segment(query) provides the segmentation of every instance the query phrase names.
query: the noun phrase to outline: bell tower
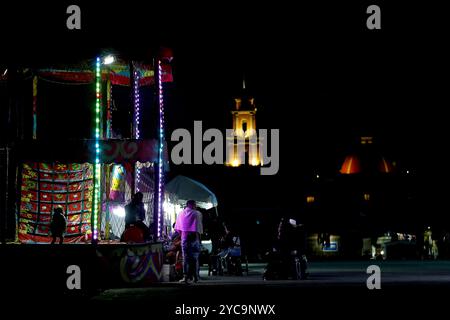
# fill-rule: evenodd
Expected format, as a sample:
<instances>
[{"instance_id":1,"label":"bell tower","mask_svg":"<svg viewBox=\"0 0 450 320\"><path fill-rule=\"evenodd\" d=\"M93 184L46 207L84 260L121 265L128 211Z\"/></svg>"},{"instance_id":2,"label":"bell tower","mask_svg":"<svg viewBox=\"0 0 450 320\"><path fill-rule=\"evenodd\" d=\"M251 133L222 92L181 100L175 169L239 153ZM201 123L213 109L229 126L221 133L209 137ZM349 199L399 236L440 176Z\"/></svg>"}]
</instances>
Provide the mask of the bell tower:
<instances>
[{"instance_id":1,"label":"bell tower","mask_svg":"<svg viewBox=\"0 0 450 320\"><path fill-rule=\"evenodd\" d=\"M257 110L254 97L247 92L245 80L244 78L242 88L242 93L234 99L234 108L232 111L233 131L234 137L227 137L227 142L228 154L232 155L226 164L229 166L237 167L244 164L248 164L252 166L257 166L261 165L260 156L259 157L260 142L257 135L256 124L256 114Z\"/></svg>"}]
</instances>

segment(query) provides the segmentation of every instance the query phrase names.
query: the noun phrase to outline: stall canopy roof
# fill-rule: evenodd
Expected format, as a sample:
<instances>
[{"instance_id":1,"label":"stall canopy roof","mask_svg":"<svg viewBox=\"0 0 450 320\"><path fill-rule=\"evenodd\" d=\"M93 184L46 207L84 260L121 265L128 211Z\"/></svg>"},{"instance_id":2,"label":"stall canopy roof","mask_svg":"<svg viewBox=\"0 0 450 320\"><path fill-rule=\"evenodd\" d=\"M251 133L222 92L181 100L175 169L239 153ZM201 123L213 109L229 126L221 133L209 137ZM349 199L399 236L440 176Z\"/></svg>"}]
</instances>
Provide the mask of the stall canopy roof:
<instances>
[{"instance_id":1,"label":"stall canopy roof","mask_svg":"<svg viewBox=\"0 0 450 320\"><path fill-rule=\"evenodd\" d=\"M211 191L204 185L199 182L184 176L178 175L168 183L165 186L166 193L168 194L170 200L175 202L180 201L194 200L199 203L200 206L205 206L207 210L212 207L216 207L218 204L215 194Z\"/></svg>"},{"instance_id":2,"label":"stall canopy roof","mask_svg":"<svg viewBox=\"0 0 450 320\"><path fill-rule=\"evenodd\" d=\"M96 154L96 143L98 143L100 150L100 163L119 163L124 164L129 162L133 163L137 161L142 162L158 162L158 153L159 143L157 139L148 140L114 139L96 141L94 140L54 140L50 141L42 140L35 140L23 141L19 144L18 149L19 158L23 161L30 161L53 162L53 161L82 163L83 162L93 162ZM163 156L165 165L168 162L168 157L167 148L164 148Z\"/></svg>"}]
</instances>

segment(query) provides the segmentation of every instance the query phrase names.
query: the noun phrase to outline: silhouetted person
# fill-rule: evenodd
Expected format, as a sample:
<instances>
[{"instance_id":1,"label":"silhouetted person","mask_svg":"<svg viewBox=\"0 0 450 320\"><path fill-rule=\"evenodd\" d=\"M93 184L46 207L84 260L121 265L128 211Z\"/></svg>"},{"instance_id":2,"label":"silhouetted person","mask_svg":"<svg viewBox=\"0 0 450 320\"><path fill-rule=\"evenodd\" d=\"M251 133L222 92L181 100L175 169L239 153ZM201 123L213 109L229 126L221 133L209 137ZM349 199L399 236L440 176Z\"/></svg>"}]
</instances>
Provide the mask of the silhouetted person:
<instances>
[{"instance_id":1,"label":"silhouetted person","mask_svg":"<svg viewBox=\"0 0 450 320\"><path fill-rule=\"evenodd\" d=\"M236 256L240 256L241 253L240 248L240 239L238 235L230 230L230 228L225 225L224 224L225 234L222 240L222 251L217 254L222 257L226 257L227 255Z\"/></svg>"},{"instance_id":2,"label":"silhouetted person","mask_svg":"<svg viewBox=\"0 0 450 320\"><path fill-rule=\"evenodd\" d=\"M67 224L65 216L64 216L62 208L59 207L54 209L54 212L51 223L50 228L53 239L51 243L52 244L56 243L56 238L59 237L59 244L62 244L64 239L64 233L66 232L66 228Z\"/></svg>"},{"instance_id":3,"label":"silhouetted person","mask_svg":"<svg viewBox=\"0 0 450 320\"><path fill-rule=\"evenodd\" d=\"M145 210L143 202L143 195L141 192L137 192L137 193L133 195L131 202L125 206L125 229L129 229L132 224L138 228L143 232L144 240L150 240L150 229L144 224L145 218Z\"/></svg>"},{"instance_id":4,"label":"silhouetted person","mask_svg":"<svg viewBox=\"0 0 450 320\"><path fill-rule=\"evenodd\" d=\"M225 233L224 227L219 221L217 217L215 217L210 221L209 225L209 229L208 227L210 237L212 244L212 254L217 254L220 250L221 239L224 237Z\"/></svg>"},{"instance_id":5,"label":"silhouetted person","mask_svg":"<svg viewBox=\"0 0 450 320\"><path fill-rule=\"evenodd\" d=\"M125 210L126 214L125 217L125 221L126 227L129 227L129 225L134 224L139 221L144 221L145 219L145 210L143 202L143 195L141 192L137 192L137 193L133 195L131 202L125 206Z\"/></svg>"},{"instance_id":6,"label":"silhouetted person","mask_svg":"<svg viewBox=\"0 0 450 320\"><path fill-rule=\"evenodd\" d=\"M291 220L286 216L281 218L278 228L276 243L276 254L273 256L277 259L273 259L272 263L269 262L267 275L271 278L273 273L278 273L281 278L288 278L291 274L296 278L305 279L307 275L306 271L307 267L307 261L304 252L306 245L304 232L302 224L297 224L295 220ZM300 270L297 270L297 263L300 263Z\"/></svg>"},{"instance_id":7,"label":"silhouetted person","mask_svg":"<svg viewBox=\"0 0 450 320\"><path fill-rule=\"evenodd\" d=\"M171 240L172 241L173 241L180 237L180 233L176 230L175 231L175 227L176 223L173 223L173 231L170 238Z\"/></svg>"}]
</instances>

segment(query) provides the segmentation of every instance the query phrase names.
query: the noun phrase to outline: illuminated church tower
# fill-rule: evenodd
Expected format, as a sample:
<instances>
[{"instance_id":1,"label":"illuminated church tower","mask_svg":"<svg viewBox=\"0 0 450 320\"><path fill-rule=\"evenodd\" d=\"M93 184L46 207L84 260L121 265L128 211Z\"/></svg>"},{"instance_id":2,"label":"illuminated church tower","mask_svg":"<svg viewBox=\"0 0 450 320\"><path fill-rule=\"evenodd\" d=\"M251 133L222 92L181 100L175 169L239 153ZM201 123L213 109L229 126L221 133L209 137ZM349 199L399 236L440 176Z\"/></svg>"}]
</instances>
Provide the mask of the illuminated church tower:
<instances>
[{"instance_id":1,"label":"illuminated church tower","mask_svg":"<svg viewBox=\"0 0 450 320\"><path fill-rule=\"evenodd\" d=\"M228 157L226 165L236 167L244 164L248 164L252 166L257 166L261 165L259 151L260 153L260 140L257 135L256 122L256 112L257 110L254 97L248 94L246 90L245 80L243 80L243 90L241 95L234 99L235 103L234 110L231 110L233 122L233 137L227 135L227 151Z\"/></svg>"}]
</instances>

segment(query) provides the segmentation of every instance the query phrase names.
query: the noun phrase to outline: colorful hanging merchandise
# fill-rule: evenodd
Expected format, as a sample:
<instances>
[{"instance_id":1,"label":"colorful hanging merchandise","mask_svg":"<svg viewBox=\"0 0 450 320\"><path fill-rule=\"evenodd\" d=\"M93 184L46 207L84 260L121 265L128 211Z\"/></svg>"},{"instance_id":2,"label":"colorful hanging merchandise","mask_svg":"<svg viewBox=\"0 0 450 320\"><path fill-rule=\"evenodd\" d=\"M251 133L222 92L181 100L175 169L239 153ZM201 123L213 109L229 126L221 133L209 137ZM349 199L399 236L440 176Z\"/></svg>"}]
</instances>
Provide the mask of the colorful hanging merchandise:
<instances>
[{"instance_id":1,"label":"colorful hanging merchandise","mask_svg":"<svg viewBox=\"0 0 450 320\"><path fill-rule=\"evenodd\" d=\"M59 163L53 164L33 162L23 164L19 224L19 241L24 242L51 242L50 225L53 209L60 205L67 219L67 228L65 242L77 242L85 240L91 232L91 215L93 180L92 165L87 163L81 164L65 164Z\"/></svg>"}]
</instances>

